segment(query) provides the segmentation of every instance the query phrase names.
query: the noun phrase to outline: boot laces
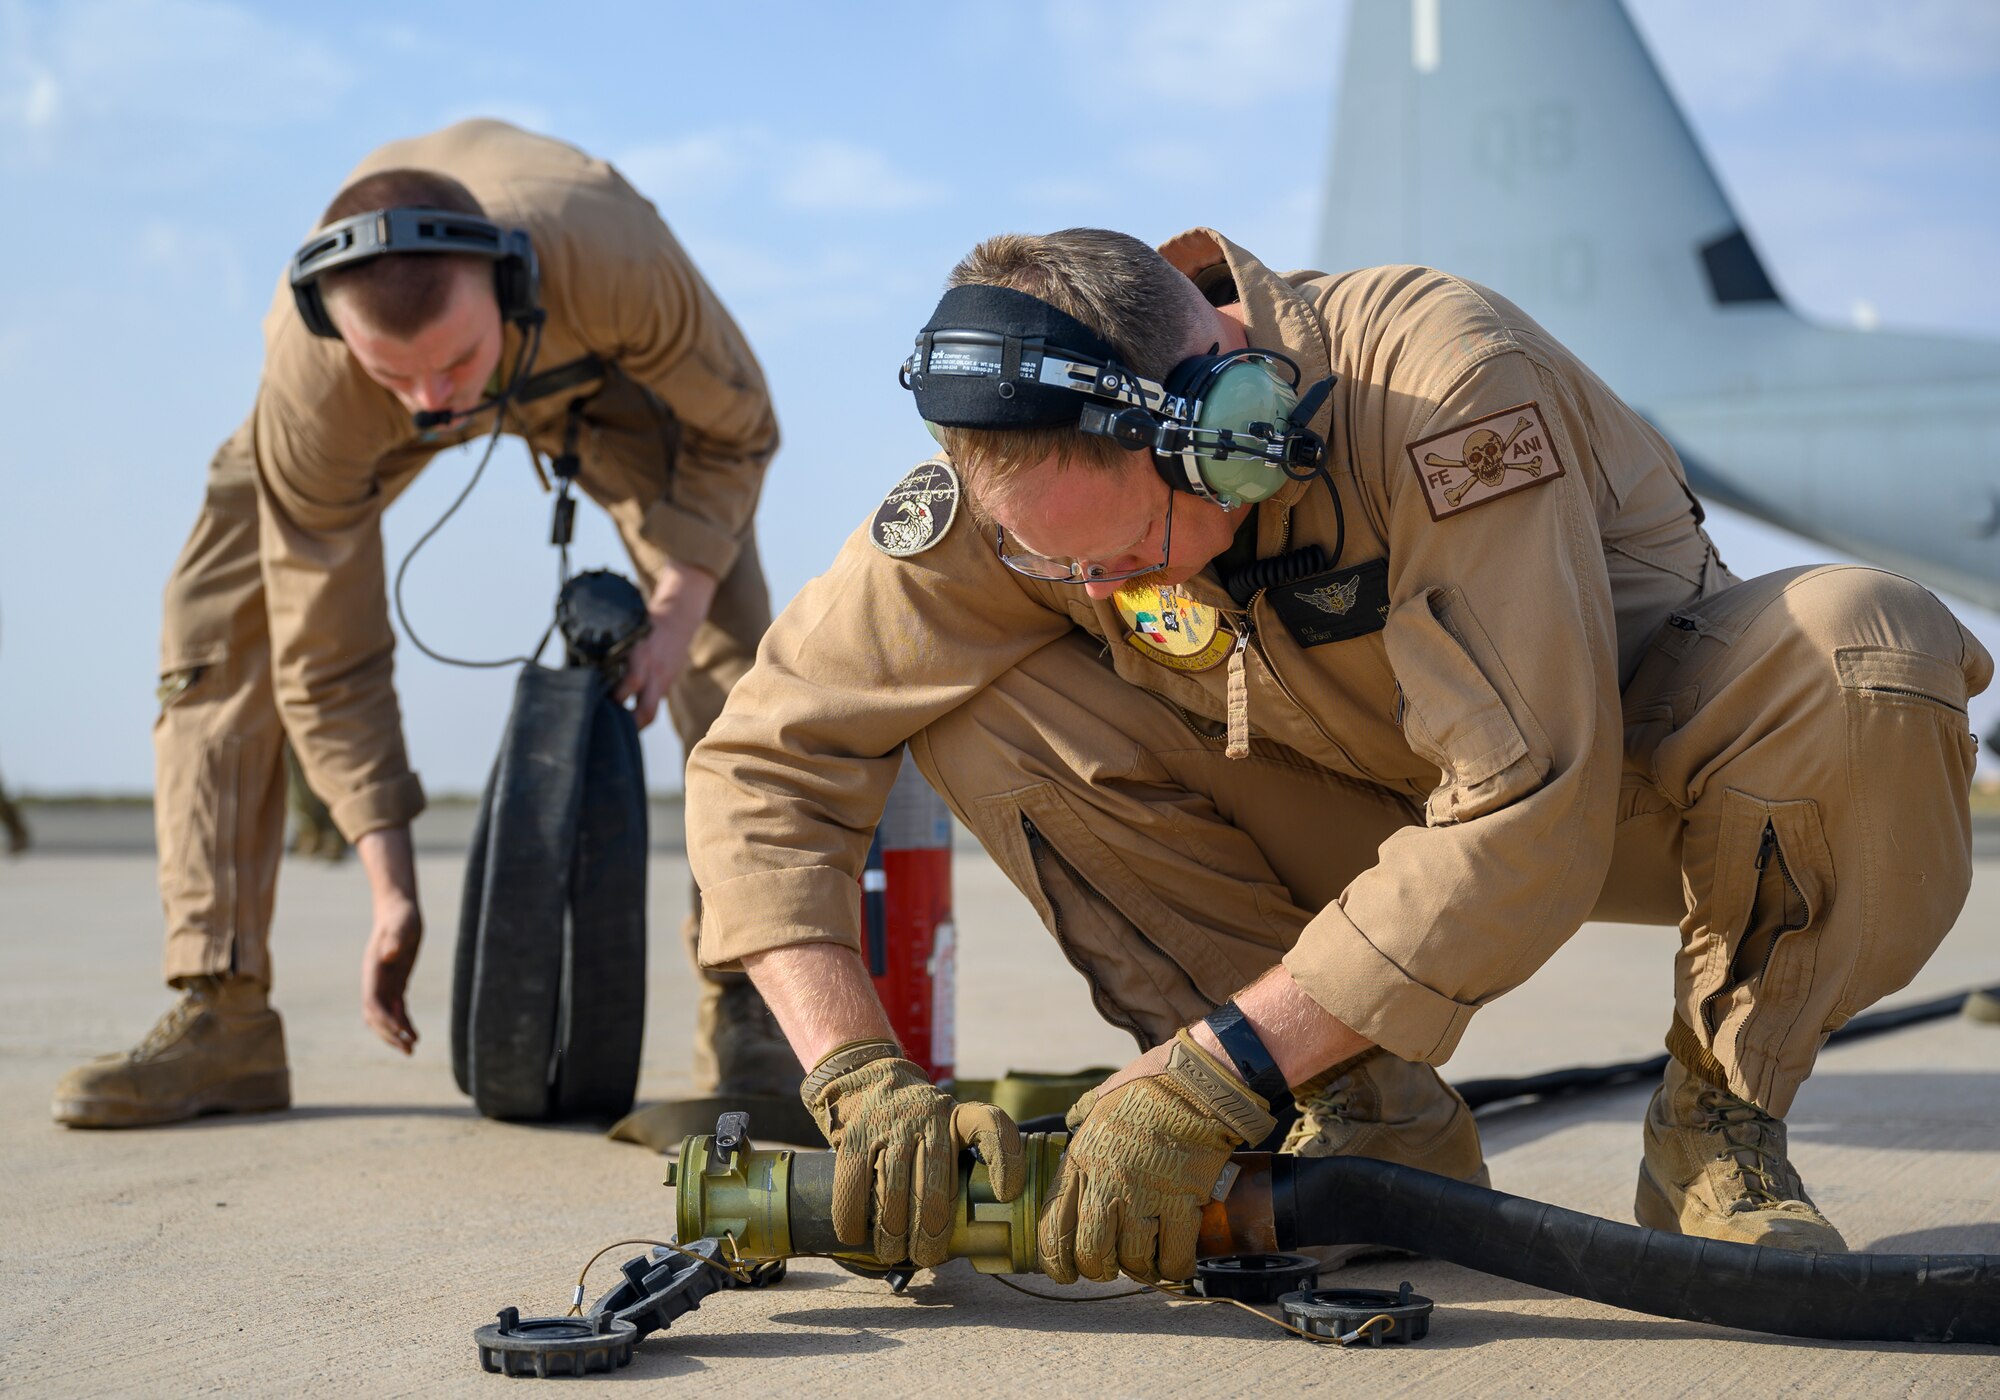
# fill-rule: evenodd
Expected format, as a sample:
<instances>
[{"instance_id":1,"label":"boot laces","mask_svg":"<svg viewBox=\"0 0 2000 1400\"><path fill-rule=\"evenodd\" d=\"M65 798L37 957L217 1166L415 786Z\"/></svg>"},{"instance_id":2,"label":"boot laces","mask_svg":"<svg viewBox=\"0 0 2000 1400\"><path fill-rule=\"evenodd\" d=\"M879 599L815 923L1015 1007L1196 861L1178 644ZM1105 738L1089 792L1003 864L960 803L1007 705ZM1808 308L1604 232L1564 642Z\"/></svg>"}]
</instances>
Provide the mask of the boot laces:
<instances>
[{"instance_id":1,"label":"boot laces","mask_svg":"<svg viewBox=\"0 0 2000 1400\"><path fill-rule=\"evenodd\" d=\"M1344 1077L1298 1101L1300 1116L1288 1132L1280 1151L1294 1153L1302 1146L1326 1135L1346 1122L1351 1108L1350 1098L1353 1086L1351 1077Z\"/></svg>"},{"instance_id":2,"label":"boot laces","mask_svg":"<svg viewBox=\"0 0 2000 1400\"><path fill-rule=\"evenodd\" d=\"M1350 1098L1353 1086L1350 1079L1344 1078L1311 1097L1306 1106L1313 1115L1329 1124L1346 1122L1351 1106Z\"/></svg>"},{"instance_id":3,"label":"boot laces","mask_svg":"<svg viewBox=\"0 0 2000 1400\"><path fill-rule=\"evenodd\" d=\"M1780 1124L1752 1103L1717 1090L1707 1090L1697 1098L1698 1107L1704 1112L1709 1130L1715 1133L1724 1145L1715 1155L1718 1160L1733 1159L1736 1175L1745 1193L1728 1207L1733 1212L1773 1209L1813 1209L1809 1202L1801 1200L1793 1184L1791 1169L1778 1139Z\"/></svg>"},{"instance_id":4,"label":"boot laces","mask_svg":"<svg viewBox=\"0 0 2000 1400\"><path fill-rule=\"evenodd\" d=\"M147 1060L177 1040L204 1008L204 1003L192 995L185 995L160 1018L132 1052L133 1060Z\"/></svg>"}]
</instances>

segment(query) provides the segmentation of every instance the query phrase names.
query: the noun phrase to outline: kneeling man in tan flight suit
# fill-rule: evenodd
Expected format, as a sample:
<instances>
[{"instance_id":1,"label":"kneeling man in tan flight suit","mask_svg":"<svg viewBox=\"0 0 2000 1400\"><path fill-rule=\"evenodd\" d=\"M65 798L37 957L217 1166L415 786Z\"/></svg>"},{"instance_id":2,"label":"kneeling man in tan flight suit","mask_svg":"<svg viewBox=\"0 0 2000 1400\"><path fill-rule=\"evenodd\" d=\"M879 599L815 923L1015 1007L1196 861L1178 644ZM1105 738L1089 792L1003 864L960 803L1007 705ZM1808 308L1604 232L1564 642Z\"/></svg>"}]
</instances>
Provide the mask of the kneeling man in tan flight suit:
<instances>
[{"instance_id":1,"label":"kneeling man in tan flight suit","mask_svg":"<svg viewBox=\"0 0 2000 1400\"><path fill-rule=\"evenodd\" d=\"M1718 559L1671 447L1535 322L1493 292L1420 266L1279 275L1215 232L1192 230L1157 251L1117 233L990 239L961 263L904 376L946 451L910 473L783 616L690 766L690 856L704 893L703 959L749 970L811 1073L802 1091L859 1184L874 1170L875 1246L936 1263L953 1186L938 1161L969 1138L1006 1139L997 1111L956 1108L899 1055L858 953L855 878L903 748L1039 911L1108 1020L1129 1028L1145 1053L1081 1100L1039 1251L1053 1278L1190 1275L1198 1214L1230 1152L1272 1134L1278 1095L1299 1105L1284 1151L1366 1154L1474 1181L1485 1175L1473 1117L1437 1074L1478 1008L1526 979L1588 918L1679 924L1675 1002L1659 1011L1672 1061L1643 1121L1636 1215L1655 1229L1804 1250L1844 1250L1788 1158L1784 1119L1828 1032L1912 977L1953 923L1970 883L1967 700L1991 678L1989 656L1928 591L1877 569L1836 565L1740 581ZM836 1221L860 1243L865 1198Z\"/></svg>"},{"instance_id":2,"label":"kneeling man in tan flight suit","mask_svg":"<svg viewBox=\"0 0 2000 1400\"><path fill-rule=\"evenodd\" d=\"M567 145L493 121L471 121L376 150L352 174L321 220L334 240L375 238L386 250L310 278L306 299L283 286L265 322L266 364L252 414L212 461L203 509L166 587L156 801L168 981L185 995L137 1048L72 1070L55 1090L54 1116L74 1126L143 1126L210 1112L272 1110L289 1104L289 1075L280 1022L266 1002L272 975L268 941L285 814L285 739L367 868L374 919L362 965L362 1016L387 1043L408 1054L417 1037L403 997L422 933L409 828L425 799L406 757L394 684L379 516L437 451L492 434L497 410L541 461L569 451L580 459L579 487L612 516L648 597L650 629L633 648L621 692L645 726L664 702L683 743L692 748L750 663L770 616L751 519L779 434L761 371L744 337L656 212L612 167ZM703 1091L791 1092L801 1071L746 978L711 974L704 989L694 1071ZM419 241L451 227L480 230L493 246L442 252Z\"/></svg>"}]
</instances>

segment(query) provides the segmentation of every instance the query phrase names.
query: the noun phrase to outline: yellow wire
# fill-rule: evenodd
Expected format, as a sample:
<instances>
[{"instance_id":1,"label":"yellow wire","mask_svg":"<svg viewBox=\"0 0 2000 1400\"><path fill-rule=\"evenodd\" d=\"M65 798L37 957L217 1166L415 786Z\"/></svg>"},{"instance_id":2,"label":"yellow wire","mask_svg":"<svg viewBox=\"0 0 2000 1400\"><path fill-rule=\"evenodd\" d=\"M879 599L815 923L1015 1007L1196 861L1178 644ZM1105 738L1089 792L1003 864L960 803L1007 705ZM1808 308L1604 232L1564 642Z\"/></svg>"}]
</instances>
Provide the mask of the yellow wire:
<instances>
[{"instance_id":1,"label":"yellow wire","mask_svg":"<svg viewBox=\"0 0 2000 1400\"><path fill-rule=\"evenodd\" d=\"M592 1255L580 1271L575 1284L577 1299L569 1307L566 1316L576 1316L582 1313L581 1297L588 1271L606 1254L615 1249L635 1244L639 1244L663 1248L706 1265L724 1273L740 1284L748 1285L753 1273L747 1268L739 1269L695 1253L672 1241L633 1238L617 1241L607 1245ZM737 1250L732 1233L725 1233L723 1238L732 1258L732 1263L740 1264L741 1257Z\"/></svg>"},{"instance_id":2,"label":"yellow wire","mask_svg":"<svg viewBox=\"0 0 2000 1400\"><path fill-rule=\"evenodd\" d=\"M1208 1296L1187 1291L1187 1285L1162 1286L1126 1273L1139 1287L1119 1293L1087 1296L1070 1296L1050 1294L1026 1288L1000 1275L991 1275L995 1280L1015 1291L1040 1300L1061 1303L1084 1303L1134 1297L1147 1292L1157 1293L1173 1301L1200 1303L1229 1303L1280 1329L1315 1343L1336 1343L1343 1346L1366 1337L1378 1322L1387 1324L1383 1329L1383 1336L1394 1329L1395 1320L1387 1314L1376 1314L1351 1332L1337 1337L1327 1337L1298 1328L1238 1299Z\"/></svg>"},{"instance_id":3,"label":"yellow wire","mask_svg":"<svg viewBox=\"0 0 2000 1400\"><path fill-rule=\"evenodd\" d=\"M1364 1338L1377 1323L1384 1323L1383 1334L1393 1331L1396 1321L1387 1314L1376 1314L1342 1337L1327 1337L1295 1327L1239 1299L1195 1294L1185 1285L1159 1285L1126 1273L1138 1287L1118 1293L1086 1296L1069 1296L1045 1293L1019 1285L1002 1275L987 1276L1018 1293L1044 1301L1060 1303L1085 1303L1129 1298L1152 1292L1174 1301L1198 1303L1229 1303L1263 1321L1311 1342L1345 1345ZM742 1286L750 1283L754 1271L743 1263L733 1232L725 1232L721 1240L731 1259L727 1264L699 1255L673 1241L646 1239L625 1239L608 1244L592 1255L579 1273L575 1287L578 1301L572 1303L565 1316L582 1315L581 1299L588 1271L609 1251L634 1244L663 1248L721 1271ZM830 1255L798 1255L794 1258L819 1257L834 1258Z\"/></svg>"},{"instance_id":4,"label":"yellow wire","mask_svg":"<svg viewBox=\"0 0 2000 1400\"><path fill-rule=\"evenodd\" d=\"M990 1275L998 1282L1015 1291L1039 1300L1063 1303L1084 1303L1120 1299L1139 1296L1149 1290L1143 1287L1116 1293L1081 1296L1069 1296L1045 1293L1019 1285L1002 1275Z\"/></svg>"}]
</instances>

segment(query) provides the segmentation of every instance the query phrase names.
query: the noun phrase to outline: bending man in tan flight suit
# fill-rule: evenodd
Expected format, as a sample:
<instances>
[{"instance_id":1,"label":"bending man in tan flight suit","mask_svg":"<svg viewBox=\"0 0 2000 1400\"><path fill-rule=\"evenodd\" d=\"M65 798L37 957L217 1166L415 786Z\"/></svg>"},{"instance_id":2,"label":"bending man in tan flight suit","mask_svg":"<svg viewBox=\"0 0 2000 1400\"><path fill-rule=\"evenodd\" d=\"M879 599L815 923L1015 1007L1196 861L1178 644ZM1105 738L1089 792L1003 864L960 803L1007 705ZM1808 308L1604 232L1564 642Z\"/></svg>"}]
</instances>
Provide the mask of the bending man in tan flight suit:
<instances>
[{"instance_id":1,"label":"bending man in tan flight suit","mask_svg":"<svg viewBox=\"0 0 2000 1400\"><path fill-rule=\"evenodd\" d=\"M363 1019L405 1054L417 1039L403 996L422 933L409 830L425 799L406 757L395 693L379 517L436 452L492 432L492 397L511 383L507 420L541 460L570 448L581 457L580 488L612 516L648 595L651 629L633 649L621 693L644 726L663 702L690 749L748 666L770 617L751 519L779 434L761 372L742 335L653 208L608 165L567 145L492 121L472 121L378 149L352 173L321 224L380 209L439 208L527 232L540 289L521 293L524 264L442 253L388 254L327 272L319 289L334 338L312 333L285 287L265 320L266 364L253 413L213 460L202 513L166 587L156 801L168 981L186 994L136 1050L82 1065L56 1087L54 1116L77 1126L140 1126L216 1111L268 1111L290 1102L281 1026L265 1000L271 977L268 937L285 820L284 740L289 734L308 781L360 855L373 891L373 923L362 967ZM751 986L740 976L708 979L697 1038L695 1075L702 1089L788 1093L800 1071Z\"/></svg>"},{"instance_id":2,"label":"bending man in tan flight suit","mask_svg":"<svg viewBox=\"0 0 2000 1400\"><path fill-rule=\"evenodd\" d=\"M1039 1249L1055 1278L1191 1274L1197 1215L1229 1153L1272 1132L1274 1098L1294 1095L1301 1113L1283 1148L1312 1156L1352 1151L1477 1181L1485 1169L1471 1114L1437 1075L1477 1008L1525 980L1589 917L1680 925L1674 1006L1660 1010L1672 1061L1645 1117L1636 1215L1655 1228L1798 1249L1843 1250L1789 1161L1783 1120L1827 1033L1914 974L1953 923L1970 883L1967 700L1989 682L1991 658L1928 591L1870 567L1812 567L1739 582L1716 556L1673 450L1564 348L1496 294L1423 267L1282 276L1207 229L1152 249L1120 234L1078 231L989 240L961 264L905 375L947 451L912 472L784 614L689 768L690 857L704 893L703 957L748 968L811 1072L802 1091L861 1188L874 1157L878 1245L935 1263L952 1184L935 1160L957 1140L1007 1134L991 1110L956 1110L899 1056L858 954L855 879L902 747L1037 908L1110 1021L1129 1027L1145 1053L1082 1100ZM1263 477L1261 503L1232 510L1215 488L1258 463L1207 459L1146 407L1189 357L1245 347L1280 353L1331 394L1303 412L1326 447L1323 478ZM1230 420L1226 391L1205 400L1241 443L1309 464L1281 400ZM836 1221L859 1243L866 1193Z\"/></svg>"}]
</instances>

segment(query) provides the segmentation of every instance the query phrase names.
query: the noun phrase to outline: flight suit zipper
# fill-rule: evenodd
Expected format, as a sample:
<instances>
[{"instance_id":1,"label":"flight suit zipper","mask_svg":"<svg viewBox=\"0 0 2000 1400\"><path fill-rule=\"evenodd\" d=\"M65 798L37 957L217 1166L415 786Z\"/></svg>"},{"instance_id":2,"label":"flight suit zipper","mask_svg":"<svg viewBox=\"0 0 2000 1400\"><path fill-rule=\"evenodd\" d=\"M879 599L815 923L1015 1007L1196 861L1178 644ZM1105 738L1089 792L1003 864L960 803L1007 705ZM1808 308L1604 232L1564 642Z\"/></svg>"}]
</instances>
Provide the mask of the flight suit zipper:
<instances>
[{"instance_id":1,"label":"flight suit zipper","mask_svg":"<svg viewBox=\"0 0 2000 1400\"><path fill-rule=\"evenodd\" d=\"M1875 693L1919 699L1950 710L1961 715L1968 713L1965 708L1930 693L1906 688L1877 685L1856 687L1864 693Z\"/></svg>"},{"instance_id":2,"label":"flight suit zipper","mask_svg":"<svg viewBox=\"0 0 2000 1400\"><path fill-rule=\"evenodd\" d=\"M1252 594L1241 614L1230 614L1238 626L1238 641L1229 658L1227 681L1228 744L1225 755L1233 759L1247 757L1250 733L1248 713L1247 652L1258 631L1253 609L1270 588L1264 587ZM1316 715L1299 701L1270 657L1266 654L1267 671L1280 692L1296 711L1301 714L1331 749L1357 774L1367 773L1344 746L1329 733ZM1280 537L1280 553L1288 542L1290 521L1287 515Z\"/></svg>"},{"instance_id":3,"label":"flight suit zipper","mask_svg":"<svg viewBox=\"0 0 2000 1400\"><path fill-rule=\"evenodd\" d=\"M1079 888L1091 888L1076 868L1047 841L1029 816L1023 811L1020 820L1029 849L1031 865L1036 882L1051 912L1054 937L1065 959L1085 980L1094 1005L1103 1019L1126 1030L1144 1047L1148 1042L1135 1023L1111 1002L1094 972L1073 954L1065 934L1061 907L1054 897L1042 872L1044 854L1058 863Z\"/></svg>"},{"instance_id":4,"label":"flight suit zipper","mask_svg":"<svg viewBox=\"0 0 2000 1400\"><path fill-rule=\"evenodd\" d=\"M1788 898L1781 912L1781 926L1772 936L1756 970L1746 977L1727 982L1702 1001L1701 1018L1713 1029L1710 1010L1714 1001L1733 986L1761 981L1767 972L1783 939L1807 926L1811 920L1810 906L1790 867L1772 821L1767 818L1752 865L1761 877L1774 858ZM1804 912L1804 918L1796 924L1790 920L1792 898ZM1740 1022L1732 1038L1732 1059L1741 1040L1742 1027ZM1754 920L1755 902L1753 897L1751 916Z\"/></svg>"},{"instance_id":5,"label":"flight suit zipper","mask_svg":"<svg viewBox=\"0 0 2000 1400\"><path fill-rule=\"evenodd\" d=\"M1268 590L1268 586L1256 590L1246 603L1238 632L1238 638L1227 662L1227 737L1225 753L1230 760L1248 757L1250 733L1248 713L1247 652L1256 630L1254 608ZM1282 557L1288 548L1290 529L1290 513L1281 517L1279 546L1276 557ZM1270 670L1274 680L1296 708L1303 710L1272 666Z\"/></svg>"}]
</instances>

